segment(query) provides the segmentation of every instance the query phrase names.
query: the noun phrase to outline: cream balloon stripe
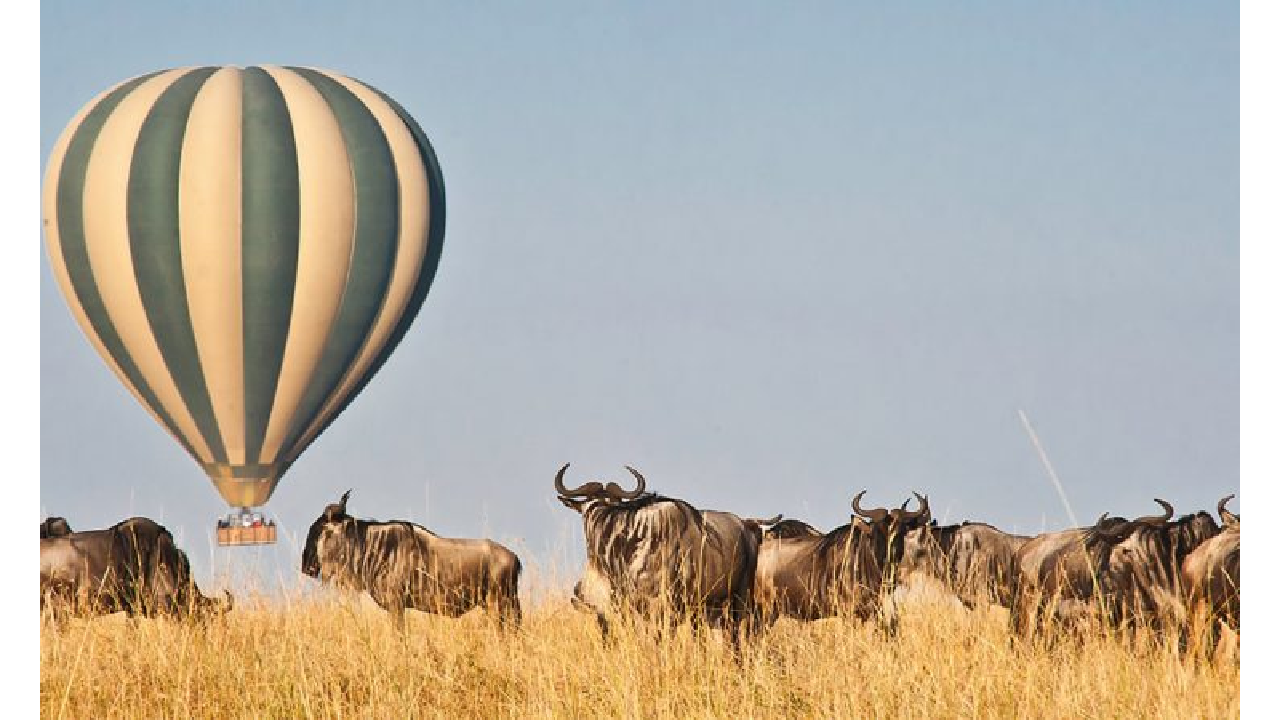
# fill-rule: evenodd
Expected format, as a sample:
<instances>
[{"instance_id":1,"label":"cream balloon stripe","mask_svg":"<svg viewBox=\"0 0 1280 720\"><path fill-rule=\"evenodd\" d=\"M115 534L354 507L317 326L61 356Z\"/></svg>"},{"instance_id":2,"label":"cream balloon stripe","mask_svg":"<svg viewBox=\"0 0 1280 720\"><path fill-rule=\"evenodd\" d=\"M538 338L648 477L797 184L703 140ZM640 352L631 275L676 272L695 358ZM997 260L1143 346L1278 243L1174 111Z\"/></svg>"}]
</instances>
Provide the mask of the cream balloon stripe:
<instances>
[{"instance_id":1,"label":"cream balloon stripe","mask_svg":"<svg viewBox=\"0 0 1280 720\"><path fill-rule=\"evenodd\" d=\"M297 150L290 115L280 88L267 72L253 66L243 71L242 203L243 301L244 333L246 463L260 463L261 450L274 403L290 327L298 260L300 212Z\"/></svg>"},{"instance_id":2,"label":"cream balloon stripe","mask_svg":"<svg viewBox=\"0 0 1280 720\"><path fill-rule=\"evenodd\" d=\"M335 81L312 70L288 68L306 79L321 95L337 119L351 164L357 210L351 259L340 307L331 327L320 360L312 374L301 403L291 419L280 456L288 456L337 387L366 341L374 320L385 302L398 246L399 191L396 176L385 169L395 167L387 141L379 124L362 102Z\"/></svg>"},{"instance_id":3,"label":"cream balloon stripe","mask_svg":"<svg viewBox=\"0 0 1280 720\"><path fill-rule=\"evenodd\" d=\"M203 84L217 68L201 68L185 74L166 89L152 105L138 135L130 165L127 201L128 234L135 278L150 329L182 401L210 451L212 463L229 462L202 369L191 318L182 268L179 226L179 177L183 140L192 105Z\"/></svg>"},{"instance_id":4,"label":"cream balloon stripe","mask_svg":"<svg viewBox=\"0 0 1280 720\"><path fill-rule=\"evenodd\" d=\"M427 246L412 294L395 328L367 370L337 407L316 423L314 429L303 437L303 442L286 457L282 471L288 468L314 439L323 433L360 393L381 368L404 337L424 302L437 271L442 252L445 228L445 191L442 173L435 152L426 135L417 123L401 105L385 93L365 83L353 79L375 94L394 110L412 134L422 160L426 167L429 184L429 204L430 210Z\"/></svg>"},{"instance_id":5,"label":"cream balloon stripe","mask_svg":"<svg viewBox=\"0 0 1280 720\"><path fill-rule=\"evenodd\" d=\"M90 264L84 218L84 189L90 159L101 129L120 102L141 84L161 74L157 72L131 79L104 97L84 118L76 128L65 131L74 133L60 166L49 170L57 174L56 209L58 233L62 256L75 297L89 324L83 331L96 335L119 369L125 382L132 386L168 430L191 455L197 455L188 439L179 430L177 424L158 399L127 350L107 312Z\"/></svg>"}]
</instances>

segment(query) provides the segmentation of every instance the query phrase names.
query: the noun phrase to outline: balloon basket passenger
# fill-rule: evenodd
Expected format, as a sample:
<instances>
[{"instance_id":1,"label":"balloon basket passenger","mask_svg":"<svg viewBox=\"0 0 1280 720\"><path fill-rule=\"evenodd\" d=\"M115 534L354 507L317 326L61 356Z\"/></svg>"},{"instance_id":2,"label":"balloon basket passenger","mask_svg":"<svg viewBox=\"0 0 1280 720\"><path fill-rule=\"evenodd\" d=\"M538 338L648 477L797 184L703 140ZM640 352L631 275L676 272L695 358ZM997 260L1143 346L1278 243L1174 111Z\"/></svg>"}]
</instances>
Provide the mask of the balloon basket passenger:
<instances>
[{"instance_id":1,"label":"balloon basket passenger","mask_svg":"<svg viewBox=\"0 0 1280 720\"><path fill-rule=\"evenodd\" d=\"M277 540L277 531L274 521L265 518L261 512L255 512L243 507L241 512L229 514L217 521L217 538L219 546L274 544Z\"/></svg>"}]
</instances>

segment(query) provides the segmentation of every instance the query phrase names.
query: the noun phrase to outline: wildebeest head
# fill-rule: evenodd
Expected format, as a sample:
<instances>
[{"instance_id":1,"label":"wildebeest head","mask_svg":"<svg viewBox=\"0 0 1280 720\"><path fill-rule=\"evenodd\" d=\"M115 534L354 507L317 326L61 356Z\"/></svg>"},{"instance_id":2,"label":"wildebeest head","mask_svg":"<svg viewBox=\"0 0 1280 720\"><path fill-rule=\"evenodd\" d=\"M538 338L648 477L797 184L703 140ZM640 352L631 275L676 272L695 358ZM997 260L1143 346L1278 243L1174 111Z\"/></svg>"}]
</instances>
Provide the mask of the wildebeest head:
<instances>
[{"instance_id":1,"label":"wildebeest head","mask_svg":"<svg viewBox=\"0 0 1280 720\"><path fill-rule=\"evenodd\" d=\"M175 548L174 560L175 564L173 580L176 606L180 612L184 611L197 618L225 615L233 609L234 600L229 590L224 589L224 598L205 596L197 586L191 572L189 559L185 551Z\"/></svg>"},{"instance_id":2,"label":"wildebeest head","mask_svg":"<svg viewBox=\"0 0 1280 720\"><path fill-rule=\"evenodd\" d=\"M931 517L928 498L917 493L913 492L919 507L915 512L906 510L907 501L899 508L890 510L882 508L863 508L860 503L867 490L863 490L854 497L851 505L853 510L852 521L859 525L869 526L870 528L881 527L891 536L900 536L912 529L927 525ZM865 523L858 518L866 519Z\"/></svg>"},{"instance_id":3,"label":"wildebeest head","mask_svg":"<svg viewBox=\"0 0 1280 720\"><path fill-rule=\"evenodd\" d=\"M40 529L40 539L60 537L66 536L72 534L72 530L65 518L53 516L45 519L41 524Z\"/></svg>"},{"instance_id":4,"label":"wildebeest head","mask_svg":"<svg viewBox=\"0 0 1280 720\"><path fill-rule=\"evenodd\" d=\"M796 519L787 519L772 523L765 523L770 526L763 536L772 539L803 538L808 537L812 538L821 537L825 535L812 526Z\"/></svg>"},{"instance_id":5,"label":"wildebeest head","mask_svg":"<svg viewBox=\"0 0 1280 720\"><path fill-rule=\"evenodd\" d=\"M1136 530L1142 527L1163 527L1172 517L1174 512L1171 504L1157 497L1154 501L1164 509L1163 515L1141 517L1131 521L1120 521L1115 518L1108 518L1109 513L1104 513L1095 524L1086 537L1086 543L1091 545L1100 541L1118 543L1124 540Z\"/></svg>"},{"instance_id":6,"label":"wildebeest head","mask_svg":"<svg viewBox=\"0 0 1280 720\"><path fill-rule=\"evenodd\" d=\"M301 570L304 574L314 578L320 577L322 567L333 559L333 538L341 535L344 523L350 518L346 511L346 506L351 490L345 492L337 503L330 503L312 524L309 530L302 556Z\"/></svg>"},{"instance_id":7,"label":"wildebeest head","mask_svg":"<svg viewBox=\"0 0 1280 720\"><path fill-rule=\"evenodd\" d=\"M867 490L863 490L854 497L851 505L854 512L850 522L854 530L862 532L876 547L876 555L885 565L896 565L902 557L904 539L907 533L915 528L926 526L931 517L928 498L917 493L913 492L919 507L915 512L906 510L906 502L899 508L891 510L883 508L863 508L860 503Z\"/></svg>"},{"instance_id":8,"label":"wildebeest head","mask_svg":"<svg viewBox=\"0 0 1280 720\"><path fill-rule=\"evenodd\" d=\"M570 463L566 463L556 474L554 484L559 501L567 507L581 513L590 502L601 502L609 504L616 504L641 497L644 493L646 485L645 479L641 473L631 466L624 466L636 479L637 485L633 491L625 491L618 484L611 481L606 484L595 481L588 482L574 489L568 489L564 484L564 476Z\"/></svg>"}]
</instances>

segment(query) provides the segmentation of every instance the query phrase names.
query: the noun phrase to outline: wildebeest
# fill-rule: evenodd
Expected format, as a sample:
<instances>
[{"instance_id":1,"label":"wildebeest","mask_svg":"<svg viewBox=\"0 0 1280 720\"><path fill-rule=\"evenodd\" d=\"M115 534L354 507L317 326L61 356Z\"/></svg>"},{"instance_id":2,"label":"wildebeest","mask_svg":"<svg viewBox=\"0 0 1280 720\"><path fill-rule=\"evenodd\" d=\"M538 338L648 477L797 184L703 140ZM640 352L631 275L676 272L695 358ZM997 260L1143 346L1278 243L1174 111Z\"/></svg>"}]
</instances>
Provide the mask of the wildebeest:
<instances>
[{"instance_id":1,"label":"wildebeest","mask_svg":"<svg viewBox=\"0 0 1280 720\"><path fill-rule=\"evenodd\" d=\"M64 519L61 523L43 523L41 529L41 608L49 604L56 617L66 614L108 614L123 611L131 615L154 616L198 616L229 611L233 602L229 591L223 600L205 597L200 591L191 575L189 560L166 528L145 517L133 517L101 530L71 532Z\"/></svg>"},{"instance_id":2,"label":"wildebeest","mask_svg":"<svg viewBox=\"0 0 1280 720\"><path fill-rule=\"evenodd\" d=\"M568 462L555 474L554 485L559 501L582 516L587 558L584 574L574 588L574 606L594 612L603 636L608 637L610 620L625 607L646 618L673 621L686 617L699 626L703 621L728 629L735 649L754 612L752 589L761 534L759 523L728 512L699 510L685 501L645 492L646 478L634 468L625 466L638 483L633 491L625 491L615 483L589 482L571 490L563 484Z\"/></svg>"},{"instance_id":3,"label":"wildebeest","mask_svg":"<svg viewBox=\"0 0 1280 720\"><path fill-rule=\"evenodd\" d=\"M1134 523L1132 527L1118 526L1097 531L1113 538L1122 538L1113 546L1107 569L1103 577L1103 589L1112 605L1114 618L1125 623L1142 623L1167 631L1181 631L1187 619L1185 587L1182 580L1182 564L1199 546L1219 534L1220 528L1207 512L1198 512L1160 523Z\"/></svg>"},{"instance_id":4,"label":"wildebeest","mask_svg":"<svg viewBox=\"0 0 1280 720\"><path fill-rule=\"evenodd\" d=\"M1196 615L1204 615L1209 622L1210 644L1216 637L1218 620L1238 632L1240 627L1240 518L1226 509L1226 505L1235 495L1230 495L1218 502L1218 510L1222 525L1221 532L1198 547L1186 557L1181 568L1182 576L1187 593L1189 610Z\"/></svg>"},{"instance_id":5,"label":"wildebeest","mask_svg":"<svg viewBox=\"0 0 1280 720\"><path fill-rule=\"evenodd\" d=\"M882 590L886 596L893 582L893 566L900 560L904 535L929 518L928 499L916 494L919 507L915 512L899 509L863 509L860 504L865 490L853 498L851 522L823 535L799 522L779 533L770 532L761 546L754 591L762 619L769 623L781 617L811 620L846 613L864 620L871 617L881 606Z\"/></svg>"},{"instance_id":6,"label":"wildebeest","mask_svg":"<svg viewBox=\"0 0 1280 720\"><path fill-rule=\"evenodd\" d=\"M1033 633L1039 628L1042 617L1066 625L1098 612L1097 601L1106 596L1106 576L1110 569L1111 551L1136 528L1144 525L1160 527L1173 516L1172 507L1164 501L1156 499L1166 512L1160 516L1149 516L1130 521L1105 514L1092 526L1042 534L1034 537L1022 545L1015 557L1015 583L1011 611L1011 619L1014 631L1022 634Z\"/></svg>"},{"instance_id":7,"label":"wildebeest","mask_svg":"<svg viewBox=\"0 0 1280 720\"><path fill-rule=\"evenodd\" d=\"M899 566L899 582L906 581L909 575L917 572L938 579L970 609L980 604L996 604L1009 607L1012 599L1015 556L1019 549L1032 538L1004 532L988 524L973 522L940 526L935 521L906 533L902 558Z\"/></svg>"},{"instance_id":8,"label":"wildebeest","mask_svg":"<svg viewBox=\"0 0 1280 720\"><path fill-rule=\"evenodd\" d=\"M40 539L66 536L71 534L72 530L65 518L53 516L47 518L41 523L40 530Z\"/></svg>"},{"instance_id":9,"label":"wildebeest","mask_svg":"<svg viewBox=\"0 0 1280 720\"><path fill-rule=\"evenodd\" d=\"M518 590L521 562L514 552L490 539L457 539L441 537L417 524L398 520L383 522L356 519L346 513L350 489L335 503L329 504L310 527L302 555L301 570L304 574L349 590L368 592L375 602L390 613L394 625L403 630L406 608L455 618L478 606L496 612L502 626L518 626L521 618Z\"/></svg>"}]
</instances>

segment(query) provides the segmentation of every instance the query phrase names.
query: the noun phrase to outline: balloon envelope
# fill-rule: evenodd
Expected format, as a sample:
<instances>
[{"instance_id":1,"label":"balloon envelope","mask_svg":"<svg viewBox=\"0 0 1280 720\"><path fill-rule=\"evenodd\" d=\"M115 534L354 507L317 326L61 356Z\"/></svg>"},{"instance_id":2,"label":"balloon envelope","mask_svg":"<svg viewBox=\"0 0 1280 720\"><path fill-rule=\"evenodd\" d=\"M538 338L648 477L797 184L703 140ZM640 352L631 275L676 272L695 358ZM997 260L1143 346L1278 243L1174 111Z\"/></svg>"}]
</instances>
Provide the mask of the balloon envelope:
<instances>
[{"instance_id":1,"label":"balloon envelope","mask_svg":"<svg viewBox=\"0 0 1280 720\"><path fill-rule=\"evenodd\" d=\"M438 264L444 233L444 185L432 148L418 125L394 100L362 82L323 70L268 66L179 68L137 77L109 89L82 109L59 137L48 162L42 200L46 246L54 274L77 322L118 378L203 468L224 498L232 506L260 506L270 497L282 474L363 388L403 337L427 294Z\"/></svg>"}]
</instances>

